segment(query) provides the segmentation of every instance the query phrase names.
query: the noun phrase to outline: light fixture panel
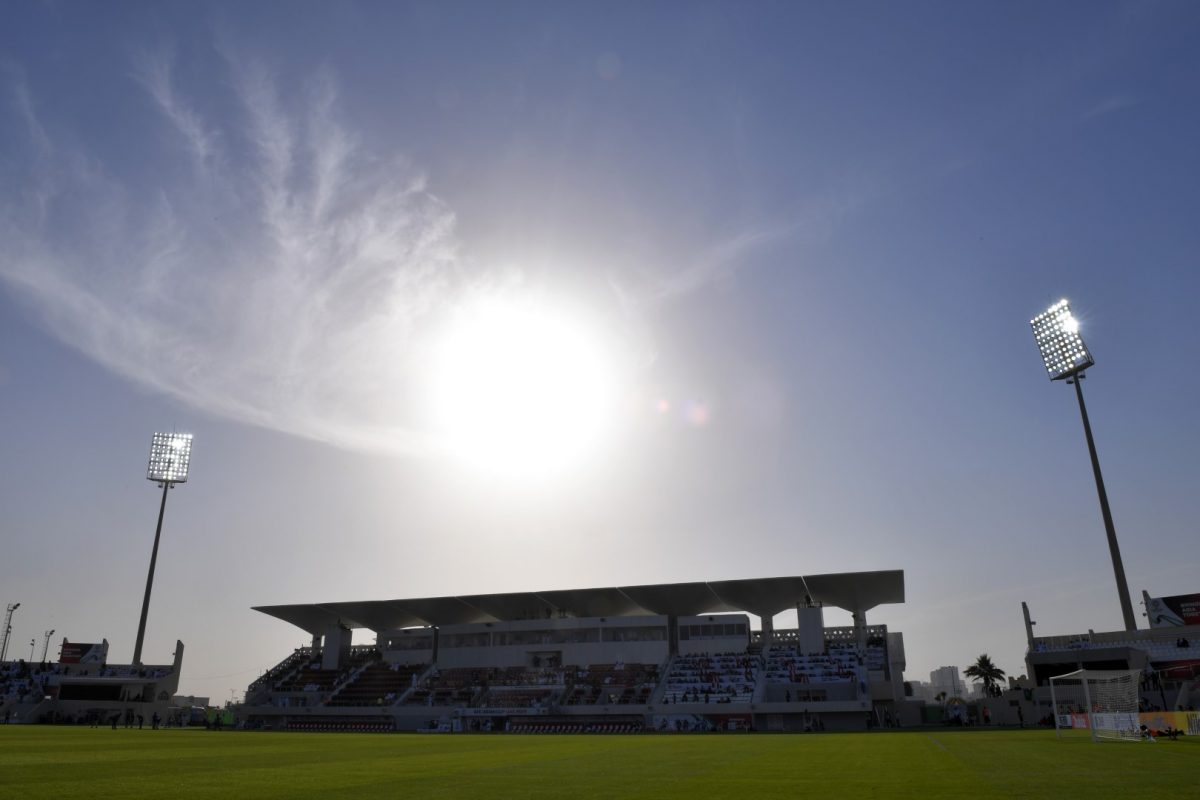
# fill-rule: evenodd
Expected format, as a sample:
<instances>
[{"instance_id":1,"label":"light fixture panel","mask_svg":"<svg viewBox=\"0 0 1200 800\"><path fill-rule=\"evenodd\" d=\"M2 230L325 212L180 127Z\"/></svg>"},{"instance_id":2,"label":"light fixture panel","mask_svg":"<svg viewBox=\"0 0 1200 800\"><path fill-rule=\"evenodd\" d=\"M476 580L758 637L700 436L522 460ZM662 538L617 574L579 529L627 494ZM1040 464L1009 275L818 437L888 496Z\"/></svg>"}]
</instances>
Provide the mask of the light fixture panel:
<instances>
[{"instance_id":1,"label":"light fixture panel","mask_svg":"<svg viewBox=\"0 0 1200 800\"><path fill-rule=\"evenodd\" d=\"M190 462L190 457L193 435L182 433L155 433L152 439L147 478L162 483L181 483L187 480Z\"/></svg>"},{"instance_id":2,"label":"light fixture panel","mask_svg":"<svg viewBox=\"0 0 1200 800\"><path fill-rule=\"evenodd\" d=\"M1079 323L1072 313L1067 300L1063 299L1032 320L1031 327L1049 377L1052 381L1064 379L1083 371L1094 364L1092 357L1079 334Z\"/></svg>"}]
</instances>

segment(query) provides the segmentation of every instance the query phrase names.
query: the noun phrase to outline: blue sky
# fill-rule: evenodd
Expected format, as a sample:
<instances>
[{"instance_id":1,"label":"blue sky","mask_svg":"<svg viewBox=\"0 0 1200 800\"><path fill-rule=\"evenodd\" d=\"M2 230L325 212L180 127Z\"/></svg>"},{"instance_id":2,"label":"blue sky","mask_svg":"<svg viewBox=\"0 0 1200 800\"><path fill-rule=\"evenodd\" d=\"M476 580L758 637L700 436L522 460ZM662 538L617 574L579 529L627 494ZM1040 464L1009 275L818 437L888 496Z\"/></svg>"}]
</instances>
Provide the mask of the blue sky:
<instances>
[{"instance_id":1,"label":"blue sky","mask_svg":"<svg viewBox=\"0 0 1200 800\"><path fill-rule=\"evenodd\" d=\"M1020 600L1029 601L1042 634L1116 628L1121 620L1072 392L1043 378L1027 320L1060 297L1070 296L1098 364L1085 385L1132 592L1195 592L1195 377L1200 123L1200 11L1193 3L1138 3L192 4L26 4L9 12L0 43L0 601L18 602L15 643L52 629L75 640L110 639L115 655L131 652L157 498L143 474L150 433L175 427L196 433L192 480L171 495L146 645L148 661L188 644L184 689L223 698L284 655L303 634L248 610L251 605L904 568L909 602L870 615L906 634L910 678L988 652L1011 674L1024 672ZM444 454L425 390L441 324L477 299L519 295L585 320L604 345L617 396L590 457L536 480L479 470Z\"/></svg>"}]
</instances>

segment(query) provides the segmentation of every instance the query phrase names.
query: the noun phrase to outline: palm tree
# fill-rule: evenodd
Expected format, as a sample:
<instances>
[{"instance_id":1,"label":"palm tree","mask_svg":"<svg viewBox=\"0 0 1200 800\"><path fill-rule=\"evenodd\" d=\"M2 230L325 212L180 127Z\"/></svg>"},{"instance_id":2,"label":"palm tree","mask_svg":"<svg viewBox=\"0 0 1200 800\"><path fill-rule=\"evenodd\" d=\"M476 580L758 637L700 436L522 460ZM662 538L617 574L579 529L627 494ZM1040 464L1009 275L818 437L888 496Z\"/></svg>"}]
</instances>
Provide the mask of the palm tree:
<instances>
[{"instance_id":1,"label":"palm tree","mask_svg":"<svg viewBox=\"0 0 1200 800\"><path fill-rule=\"evenodd\" d=\"M994 696L999 693L999 686L1005 676L1005 672L994 664L988 654L984 653L979 656L975 663L967 667L963 672L967 677L979 680L983 683L985 695Z\"/></svg>"},{"instance_id":2,"label":"palm tree","mask_svg":"<svg viewBox=\"0 0 1200 800\"><path fill-rule=\"evenodd\" d=\"M936 693L934 700L940 704L944 704L947 698L947 693L944 691Z\"/></svg>"}]
</instances>

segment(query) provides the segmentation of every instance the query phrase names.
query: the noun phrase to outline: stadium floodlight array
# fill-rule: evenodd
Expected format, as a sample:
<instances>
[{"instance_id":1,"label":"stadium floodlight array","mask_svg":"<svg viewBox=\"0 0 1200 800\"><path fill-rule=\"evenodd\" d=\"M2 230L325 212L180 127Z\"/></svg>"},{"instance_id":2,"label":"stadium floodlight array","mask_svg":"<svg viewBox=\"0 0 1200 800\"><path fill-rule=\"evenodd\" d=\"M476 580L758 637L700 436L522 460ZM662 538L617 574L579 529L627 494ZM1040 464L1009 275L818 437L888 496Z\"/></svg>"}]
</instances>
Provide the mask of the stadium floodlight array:
<instances>
[{"instance_id":1,"label":"stadium floodlight array","mask_svg":"<svg viewBox=\"0 0 1200 800\"><path fill-rule=\"evenodd\" d=\"M1136 630L1137 626L1117 540L1082 390L1084 371L1093 366L1095 362L1079 334L1079 323L1066 299L1062 299L1030 321L1045 368L1051 381L1063 380L1074 385L1083 424L1116 581L1125 630Z\"/></svg>"},{"instance_id":2,"label":"stadium floodlight array","mask_svg":"<svg viewBox=\"0 0 1200 800\"><path fill-rule=\"evenodd\" d=\"M140 618L133 659L134 664L140 664L144 636L168 490L173 489L176 484L186 482L189 471L193 435L182 433L157 433L153 434L147 474L148 479L159 483L163 490L160 508Z\"/></svg>"},{"instance_id":3,"label":"stadium floodlight array","mask_svg":"<svg viewBox=\"0 0 1200 800\"><path fill-rule=\"evenodd\" d=\"M162 483L185 483L188 476L193 435L182 433L154 433L152 440L147 476L149 480Z\"/></svg>"},{"instance_id":4,"label":"stadium floodlight array","mask_svg":"<svg viewBox=\"0 0 1200 800\"><path fill-rule=\"evenodd\" d=\"M1057 736L1061 738L1074 735L1088 735L1095 741L1141 741L1139 718L1139 670L1081 670L1050 678L1051 696Z\"/></svg>"},{"instance_id":5,"label":"stadium floodlight array","mask_svg":"<svg viewBox=\"0 0 1200 800\"><path fill-rule=\"evenodd\" d=\"M1065 379L1094 365L1094 361L1079 333L1079 322L1072 313L1067 300L1063 299L1030 321L1036 341L1051 381Z\"/></svg>"}]
</instances>

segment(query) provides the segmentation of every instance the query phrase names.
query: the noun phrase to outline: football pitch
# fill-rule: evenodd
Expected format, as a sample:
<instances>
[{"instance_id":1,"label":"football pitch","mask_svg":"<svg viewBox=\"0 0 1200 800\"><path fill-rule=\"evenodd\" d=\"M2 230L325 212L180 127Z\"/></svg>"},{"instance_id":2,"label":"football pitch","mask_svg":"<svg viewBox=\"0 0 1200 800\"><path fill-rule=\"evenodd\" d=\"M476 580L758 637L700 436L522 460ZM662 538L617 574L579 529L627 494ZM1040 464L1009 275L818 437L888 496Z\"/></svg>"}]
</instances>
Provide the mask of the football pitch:
<instances>
[{"instance_id":1,"label":"football pitch","mask_svg":"<svg viewBox=\"0 0 1200 800\"><path fill-rule=\"evenodd\" d=\"M190 730L151 731L0 725L0 798L289 798L293 797L416 798L726 798L1031 798L1194 797L1200 777L1200 736L1174 742L1093 744L1083 739L1058 741L1052 731L926 731L807 735L685 735L589 736L300 734Z\"/></svg>"}]
</instances>

